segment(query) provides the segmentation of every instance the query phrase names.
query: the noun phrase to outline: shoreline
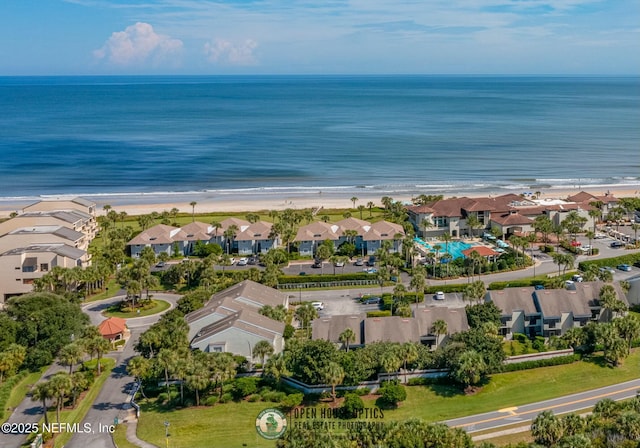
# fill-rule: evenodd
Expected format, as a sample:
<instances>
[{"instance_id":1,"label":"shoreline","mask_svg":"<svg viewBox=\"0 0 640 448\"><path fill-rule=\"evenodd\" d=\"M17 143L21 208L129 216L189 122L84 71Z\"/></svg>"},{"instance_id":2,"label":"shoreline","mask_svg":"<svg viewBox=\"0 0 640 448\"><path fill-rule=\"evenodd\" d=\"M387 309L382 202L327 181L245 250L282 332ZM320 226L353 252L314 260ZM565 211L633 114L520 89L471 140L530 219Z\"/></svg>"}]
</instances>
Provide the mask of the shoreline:
<instances>
[{"instance_id":1,"label":"shoreline","mask_svg":"<svg viewBox=\"0 0 640 448\"><path fill-rule=\"evenodd\" d=\"M481 189L458 192L438 192L432 187L423 192L415 191L386 191L371 189L355 190L329 187L325 189L292 189L288 191L269 190L212 192L158 193L83 195L43 195L39 197L9 198L0 198L0 218L8 218L11 213L20 211L23 207L43 199L68 199L80 196L96 202L98 215L104 214L103 206L108 203L114 210L123 211L130 215L148 214L176 208L182 213L192 213L191 201L196 201L195 214L218 212L226 213L253 212L273 210L317 208L332 209L354 209L363 204L367 208L367 203L372 202L378 207L381 203L381 198L385 196L392 197L395 201L410 202L412 198L422 194L443 194L444 198L459 197L491 197L509 194L535 193L535 191L510 190L506 189L487 191ZM600 196L610 192L615 198L630 197L640 197L640 185L621 184L568 188L551 188L539 189L542 199L561 199L581 191ZM356 207L350 199L357 196Z\"/></svg>"}]
</instances>

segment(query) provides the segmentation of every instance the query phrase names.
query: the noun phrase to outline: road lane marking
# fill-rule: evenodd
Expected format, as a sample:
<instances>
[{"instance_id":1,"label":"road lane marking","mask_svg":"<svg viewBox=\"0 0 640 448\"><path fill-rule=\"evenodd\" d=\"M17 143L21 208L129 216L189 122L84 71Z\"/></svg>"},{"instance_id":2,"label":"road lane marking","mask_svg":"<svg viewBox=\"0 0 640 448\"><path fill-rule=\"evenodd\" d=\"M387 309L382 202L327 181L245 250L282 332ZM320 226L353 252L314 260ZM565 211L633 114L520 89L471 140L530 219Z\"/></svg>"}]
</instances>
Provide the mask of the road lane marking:
<instances>
[{"instance_id":1,"label":"road lane marking","mask_svg":"<svg viewBox=\"0 0 640 448\"><path fill-rule=\"evenodd\" d=\"M513 407L504 408L497 411L497 412L504 413L509 413L509 414L514 416L518 414L515 412L518 408L517 406L513 406Z\"/></svg>"},{"instance_id":2,"label":"road lane marking","mask_svg":"<svg viewBox=\"0 0 640 448\"><path fill-rule=\"evenodd\" d=\"M516 416L521 416L532 413L537 413L557 407L562 407L596 399L598 399L617 394L639 389L639 386L634 386L628 388L593 396L568 402L542 407L533 410L525 411L520 413L516 412L510 414ZM505 416L499 416L477 421L467 424L454 425L453 428L462 427L466 427L473 423L474 426L493 421L503 420ZM510 408L506 408L496 411L499 412L510 412L507 410L516 409L518 407L514 407Z\"/></svg>"}]
</instances>

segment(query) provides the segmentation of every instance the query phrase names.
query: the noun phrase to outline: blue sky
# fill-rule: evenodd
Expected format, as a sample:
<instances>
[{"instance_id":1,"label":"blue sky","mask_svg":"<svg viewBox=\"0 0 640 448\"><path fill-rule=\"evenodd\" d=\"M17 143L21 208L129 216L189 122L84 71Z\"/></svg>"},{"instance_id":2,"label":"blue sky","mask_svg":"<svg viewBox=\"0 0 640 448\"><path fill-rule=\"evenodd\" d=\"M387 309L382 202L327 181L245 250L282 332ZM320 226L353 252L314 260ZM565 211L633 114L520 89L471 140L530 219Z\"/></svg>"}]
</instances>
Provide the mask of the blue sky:
<instances>
[{"instance_id":1,"label":"blue sky","mask_svg":"<svg viewBox=\"0 0 640 448\"><path fill-rule=\"evenodd\" d=\"M113 74L640 74L640 0L218 0L1 0L0 5L0 75Z\"/></svg>"}]
</instances>

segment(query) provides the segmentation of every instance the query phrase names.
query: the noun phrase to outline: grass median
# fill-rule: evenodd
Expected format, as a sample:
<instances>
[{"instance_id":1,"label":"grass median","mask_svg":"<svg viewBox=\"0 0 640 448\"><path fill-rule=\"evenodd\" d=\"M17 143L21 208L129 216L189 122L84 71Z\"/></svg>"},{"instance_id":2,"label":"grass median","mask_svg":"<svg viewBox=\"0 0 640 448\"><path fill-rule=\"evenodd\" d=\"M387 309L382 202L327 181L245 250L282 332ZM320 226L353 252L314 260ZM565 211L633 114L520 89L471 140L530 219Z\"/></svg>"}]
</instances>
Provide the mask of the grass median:
<instances>
[{"instance_id":1,"label":"grass median","mask_svg":"<svg viewBox=\"0 0 640 448\"><path fill-rule=\"evenodd\" d=\"M171 304L165 300L151 299L153 306L142 310L129 312L120 312L120 304L115 304L111 306L104 311L103 314L108 317L130 318L143 317L160 313L170 308Z\"/></svg>"}]
</instances>

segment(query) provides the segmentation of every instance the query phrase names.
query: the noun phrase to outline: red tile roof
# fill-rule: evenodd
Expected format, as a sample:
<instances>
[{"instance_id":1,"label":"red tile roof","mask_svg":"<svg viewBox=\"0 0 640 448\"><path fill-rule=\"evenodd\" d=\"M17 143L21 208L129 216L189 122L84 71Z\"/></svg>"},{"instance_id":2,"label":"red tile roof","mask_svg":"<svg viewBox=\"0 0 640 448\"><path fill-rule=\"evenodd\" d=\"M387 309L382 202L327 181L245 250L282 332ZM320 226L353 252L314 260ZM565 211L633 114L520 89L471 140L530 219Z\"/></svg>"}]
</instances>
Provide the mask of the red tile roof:
<instances>
[{"instance_id":1,"label":"red tile roof","mask_svg":"<svg viewBox=\"0 0 640 448\"><path fill-rule=\"evenodd\" d=\"M111 317L101 322L98 328L102 336L106 337L113 336L120 334L124 332L126 328L126 323L125 319L116 317Z\"/></svg>"},{"instance_id":2,"label":"red tile roof","mask_svg":"<svg viewBox=\"0 0 640 448\"><path fill-rule=\"evenodd\" d=\"M481 246L474 246L470 248L463 251L461 252L466 256L464 257L469 257L472 252L476 251L479 255L484 257L493 256L499 255L499 252L497 252L489 247L480 245Z\"/></svg>"}]
</instances>

